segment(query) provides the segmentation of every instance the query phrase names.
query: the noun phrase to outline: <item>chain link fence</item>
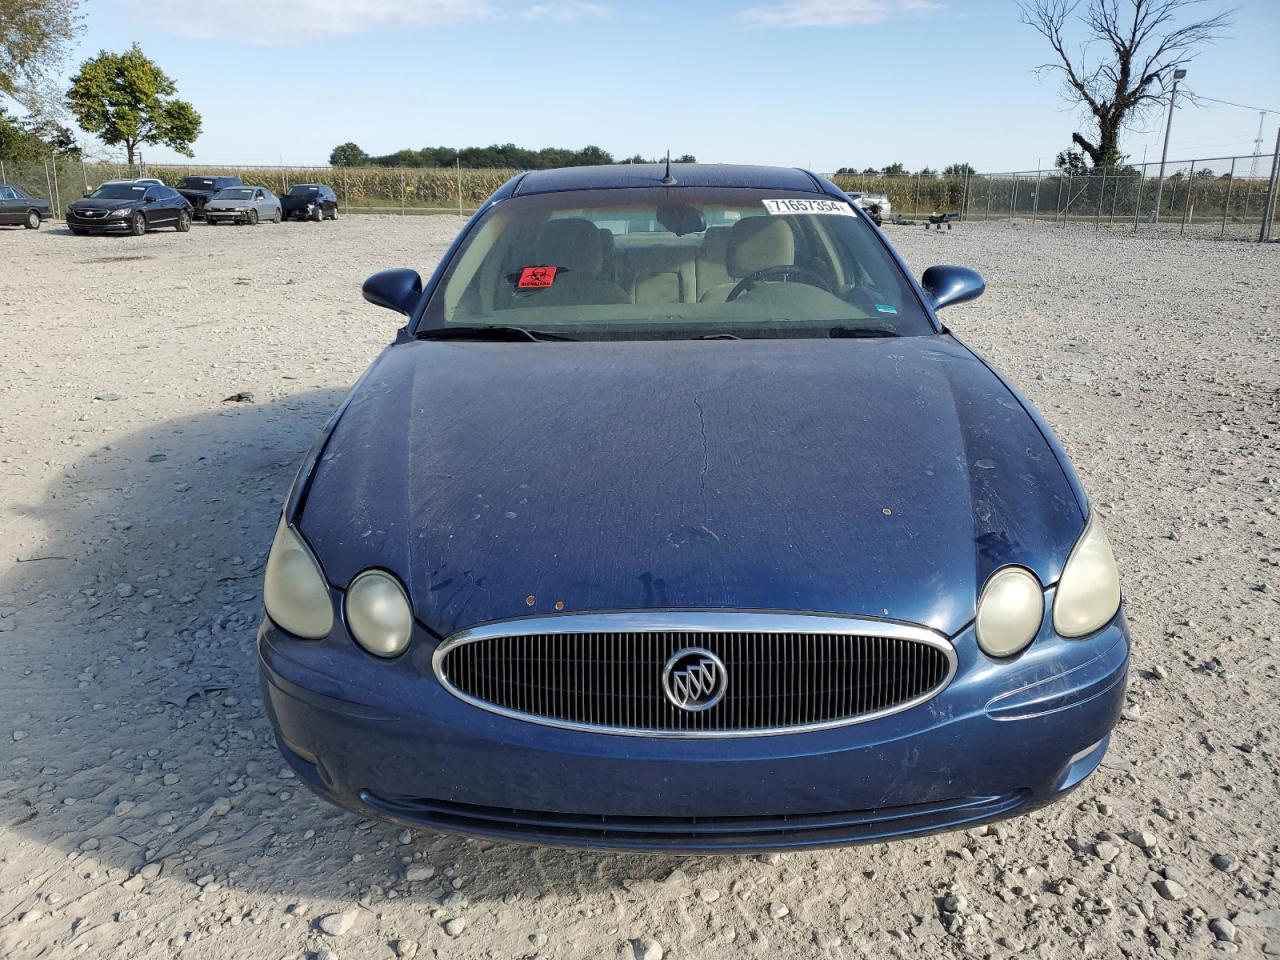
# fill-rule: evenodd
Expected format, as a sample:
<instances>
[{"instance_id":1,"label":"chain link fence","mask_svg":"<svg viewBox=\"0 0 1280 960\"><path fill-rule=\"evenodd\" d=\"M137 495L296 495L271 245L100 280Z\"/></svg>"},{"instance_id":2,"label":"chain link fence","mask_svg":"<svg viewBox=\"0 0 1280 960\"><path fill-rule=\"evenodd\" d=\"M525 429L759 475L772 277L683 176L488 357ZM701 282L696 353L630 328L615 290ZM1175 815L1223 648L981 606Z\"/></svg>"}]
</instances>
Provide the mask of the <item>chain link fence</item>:
<instances>
[{"instance_id":1,"label":"chain link fence","mask_svg":"<svg viewBox=\"0 0 1280 960\"><path fill-rule=\"evenodd\" d=\"M1086 223L1101 228L1258 240L1280 237L1277 197L1277 155L1254 155L1166 162L1162 179L1158 163L1098 168L1072 172L1054 169L1005 173L975 173L956 176L913 175L900 177L836 176L834 181L845 190L889 197L895 215L906 219L956 212L962 220L1019 220Z\"/></svg>"},{"instance_id":2,"label":"chain link fence","mask_svg":"<svg viewBox=\"0 0 1280 960\"><path fill-rule=\"evenodd\" d=\"M1167 162L1162 179L1158 163L1073 171L1046 170L940 176L920 174L906 176L840 175L832 178L842 189L889 197L894 215L907 219L956 212L962 220L1019 220L1091 224L1097 228L1243 239L1280 238L1280 205L1277 201L1278 155L1255 155ZM517 170L378 167L331 167L168 165L127 165L51 157L43 160L0 160L0 182L16 184L34 195L48 197L58 218L70 202L106 180L152 175L171 185L188 175L234 175L283 195L295 183L323 182L335 188L343 212L414 214L448 213L468 215Z\"/></svg>"}]
</instances>

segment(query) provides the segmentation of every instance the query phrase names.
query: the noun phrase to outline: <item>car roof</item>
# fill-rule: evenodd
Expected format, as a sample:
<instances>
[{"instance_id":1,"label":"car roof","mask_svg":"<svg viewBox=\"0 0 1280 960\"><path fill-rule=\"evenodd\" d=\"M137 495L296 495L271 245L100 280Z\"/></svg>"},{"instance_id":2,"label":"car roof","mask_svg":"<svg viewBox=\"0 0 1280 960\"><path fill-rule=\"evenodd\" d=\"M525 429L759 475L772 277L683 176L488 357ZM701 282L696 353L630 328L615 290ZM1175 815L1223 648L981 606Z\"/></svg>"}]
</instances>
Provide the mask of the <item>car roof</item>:
<instances>
[{"instance_id":1,"label":"car roof","mask_svg":"<svg viewBox=\"0 0 1280 960\"><path fill-rule=\"evenodd\" d=\"M534 171L521 175L513 185L511 196L581 190L614 189L662 186L667 168L665 164L607 164ZM691 187L754 188L819 193L827 193L823 182L807 171L795 168L723 164L673 164L669 167L676 186Z\"/></svg>"}]
</instances>

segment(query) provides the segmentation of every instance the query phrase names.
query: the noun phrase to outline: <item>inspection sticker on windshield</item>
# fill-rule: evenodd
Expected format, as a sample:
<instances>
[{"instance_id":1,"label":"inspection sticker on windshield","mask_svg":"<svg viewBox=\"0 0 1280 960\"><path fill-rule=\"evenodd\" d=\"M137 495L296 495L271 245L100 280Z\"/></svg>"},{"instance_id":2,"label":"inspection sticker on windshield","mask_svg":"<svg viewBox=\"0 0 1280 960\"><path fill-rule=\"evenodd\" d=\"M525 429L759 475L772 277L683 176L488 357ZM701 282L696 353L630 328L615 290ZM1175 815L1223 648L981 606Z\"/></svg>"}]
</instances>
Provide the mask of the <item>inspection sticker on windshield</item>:
<instances>
[{"instance_id":1,"label":"inspection sticker on windshield","mask_svg":"<svg viewBox=\"0 0 1280 960\"><path fill-rule=\"evenodd\" d=\"M538 289L552 287L558 268L554 266L536 266L524 268L520 274L516 286L521 289Z\"/></svg>"},{"instance_id":2,"label":"inspection sticker on windshield","mask_svg":"<svg viewBox=\"0 0 1280 960\"><path fill-rule=\"evenodd\" d=\"M851 206L843 201L827 199L787 199L766 199L762 201L768 213L774 215L814 214L856 216Z\"/></svg>"}]
</instances>

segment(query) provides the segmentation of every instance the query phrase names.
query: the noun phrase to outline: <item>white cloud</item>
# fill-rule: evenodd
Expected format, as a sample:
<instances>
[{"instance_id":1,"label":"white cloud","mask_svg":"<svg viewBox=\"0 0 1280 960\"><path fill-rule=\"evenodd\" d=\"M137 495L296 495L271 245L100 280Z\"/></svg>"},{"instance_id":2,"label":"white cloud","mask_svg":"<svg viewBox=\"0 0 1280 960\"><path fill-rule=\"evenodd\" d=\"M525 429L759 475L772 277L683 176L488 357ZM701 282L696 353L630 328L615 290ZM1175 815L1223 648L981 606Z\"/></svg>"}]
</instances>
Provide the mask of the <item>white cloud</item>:
<instances>
[{"instance_id":1,"label":"white cloud","mask_svg":"<svg viewBox=\"0 0 1280 960\"><path fill-rule=\"evenodd\" d=\"M941 9L941 5L933 0L787 0L779 3L748 8L739 14L739 21L751 27L775 27L788 28L861 26L878 24L903 15L935 13Z\"/></svg>"},{"instance_id":2,"label":"white cloud","mask_svg":"<svg viewBox=\"0 0 1280 960\"><path fill-rule=\"evenodd\" d=\"M385 25L426 26L452 24L485 18L493 12L492 6L483 0L221 0L215 5L196 9L167 0L127 0L135 16L166 30L183 35L204 38L224 38L259 44L287 44L321 37L354 34Z\"/></svg>"},{"instance_id":3,"label":"white cloud","mask_svg":"<svg viewBox=\"0 0 1280 960\"><path fill-rule=\"evenodd\" d=\"M526 18L536 20L570 21L592 19L606 19L610 13L609 9L603 5L577 0L558 0L558 2L539 3L532 6L525 12Z\"/></svg>"}]
</instances>

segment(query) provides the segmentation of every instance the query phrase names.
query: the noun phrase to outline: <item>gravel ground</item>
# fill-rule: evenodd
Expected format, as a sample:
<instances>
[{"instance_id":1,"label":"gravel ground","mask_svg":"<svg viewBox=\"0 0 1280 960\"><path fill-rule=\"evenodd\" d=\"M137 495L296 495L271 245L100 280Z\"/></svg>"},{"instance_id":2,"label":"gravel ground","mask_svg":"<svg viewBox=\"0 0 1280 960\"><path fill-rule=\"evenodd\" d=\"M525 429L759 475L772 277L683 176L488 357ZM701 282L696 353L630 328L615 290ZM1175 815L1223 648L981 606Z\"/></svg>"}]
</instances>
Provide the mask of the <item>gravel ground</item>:
<instances>
[{"instance_id":1,"label":"gravel ground","mask_svg":"<svg viewBox=\"0 0 1280 960\"><path fill-rule=\"evenodd\" d=\"M937 233L905 228L889 233L916 271L939 260L976 266L992 285L986 298L947 312L958 333L1008 371L1058 431L1106 522L1121 563L1135 645L1130 702L1104 767L1066 802L1013 822L914 841L758 859L608 856L499 845L404 831L359 819L317 801L283 769L258 697L253 643L263 559L292 470L345 390L393 332L395 318L360 301L359 281L385 265L432 266L462 221L373 217L126 238L73 238L62 229L0 230L0 338L6 357L0 437L0 957L550 958L1199 956L1280 954L1280 646L1280 490L1280 248L997 223Z\"/></svg>"}]
</instances>

